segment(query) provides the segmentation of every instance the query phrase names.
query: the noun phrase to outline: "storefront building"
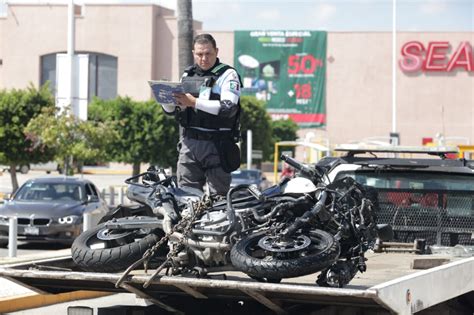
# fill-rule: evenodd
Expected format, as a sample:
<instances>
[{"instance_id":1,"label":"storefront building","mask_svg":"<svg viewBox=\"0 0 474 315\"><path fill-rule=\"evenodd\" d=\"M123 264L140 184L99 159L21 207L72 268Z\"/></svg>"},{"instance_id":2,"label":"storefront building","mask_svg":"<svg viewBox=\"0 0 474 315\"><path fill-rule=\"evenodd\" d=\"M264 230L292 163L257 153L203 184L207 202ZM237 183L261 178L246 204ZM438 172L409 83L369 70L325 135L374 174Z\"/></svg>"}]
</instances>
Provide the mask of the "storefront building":
<instances>
[{"instance_id":1,"label":"storefront building","mask_svg":"<svg viewBox=\"0 0 474 315\"><path fill-rule=\"evenodd\" d=\"M421 145L423 138L444 139L448 143L474 143L474 58L472 48L474 41L474 32L443 33L439 32L398 32L396 52L396 81L393 85L392 64L392 34L388 32L327 32L325 40L325 54L319 65L324 68L323 104L317 108L324 119L318 128L301 128L300 137L326 140L332 145L359 141L369 138L379 138L385 141L394 129L400 136L400 143L404 145ZM177 20L174 11L155 5L145 4L117 4L96 2L75 7L75 53L87 55L87 99L94 97L112 98L118 95L131 97L138 100L146 100L152 96L147 80L178 80ZM0 89L25 88L31 83L38 86L49 80L55 89L57 76L57 55L67 51L67 4L42 4L35 1L17 3L10 1L0 7ZM218 42L220 60L237 67L236 59L236 32L212 32ZM202 22L195 21L194 28L197 33L203 32ZM280 113L274 117L284 118L285 114Z\"/></svg>"}]
</instances>

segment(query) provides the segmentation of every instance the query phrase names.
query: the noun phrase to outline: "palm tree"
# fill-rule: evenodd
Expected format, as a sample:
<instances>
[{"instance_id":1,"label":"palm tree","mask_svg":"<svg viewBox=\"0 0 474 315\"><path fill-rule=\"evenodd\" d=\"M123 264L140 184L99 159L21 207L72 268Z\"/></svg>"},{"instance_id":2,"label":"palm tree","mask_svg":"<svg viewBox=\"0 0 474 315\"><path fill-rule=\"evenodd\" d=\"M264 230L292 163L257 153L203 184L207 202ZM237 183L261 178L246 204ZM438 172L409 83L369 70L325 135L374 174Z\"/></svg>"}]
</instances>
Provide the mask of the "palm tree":
<instances>
[{"instance_id":1,"label":"palm tree","mask_svg":"<svg viewBox=\"0 0 474 315\"><path fill-rule=\"evenodd\" d=\"M179 63L179 73L182 74L185 68L193 63L192 49L193 33L194 33L193 28L192 4L192 0L177 0L177 7L178 39Z\"/></svg>"}]
</instances>

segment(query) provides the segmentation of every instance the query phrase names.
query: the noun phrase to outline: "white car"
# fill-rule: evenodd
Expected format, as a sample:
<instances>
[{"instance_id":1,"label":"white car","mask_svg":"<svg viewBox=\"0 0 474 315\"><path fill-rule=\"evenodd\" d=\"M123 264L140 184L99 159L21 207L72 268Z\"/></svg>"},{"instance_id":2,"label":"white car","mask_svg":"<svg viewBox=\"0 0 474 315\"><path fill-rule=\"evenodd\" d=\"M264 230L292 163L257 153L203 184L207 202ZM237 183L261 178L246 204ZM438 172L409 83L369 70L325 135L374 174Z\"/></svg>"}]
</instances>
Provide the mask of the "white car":
<instances>
[{"instance_id":1,"label":"white car","mask_svg":"<svg viewBox=\"0 0 474 315\"><path fill-rule=\"evenodd\" d=\"M40 171L44 171L49 174L50 173L54 171L59 171L57 172L62 173L62 169L60 167L57 162L51 161L51 162L32 164L26 164L18 165L17 167L17 171L23 174L27 174L30 170ZM6 165L2 165L0 166L3 171L9 171L9 166Z\"/></svg>"}]
</instances>

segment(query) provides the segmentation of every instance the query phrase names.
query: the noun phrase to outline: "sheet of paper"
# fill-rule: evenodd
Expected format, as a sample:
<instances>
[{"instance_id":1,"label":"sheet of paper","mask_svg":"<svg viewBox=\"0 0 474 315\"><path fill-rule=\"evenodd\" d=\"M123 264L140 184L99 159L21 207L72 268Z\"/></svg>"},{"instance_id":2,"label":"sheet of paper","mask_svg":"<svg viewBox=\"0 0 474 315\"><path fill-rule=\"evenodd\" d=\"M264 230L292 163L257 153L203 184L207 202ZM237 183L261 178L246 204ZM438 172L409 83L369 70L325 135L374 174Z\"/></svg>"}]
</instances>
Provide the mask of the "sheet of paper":
<instances>
[{"instance_id":1,"label":"sheet of paper","mask_svg":"<svg viewBox=\"0 0 474 315\"><path fill-rule=\"evenodd\" d=\"M176 106L175 100L172 93L184 93L183 87L181 83L177 82L165 81L148 81L153 92L153 94L157 102L162 105L172 105Z\"/></svg>"}]
</instances>

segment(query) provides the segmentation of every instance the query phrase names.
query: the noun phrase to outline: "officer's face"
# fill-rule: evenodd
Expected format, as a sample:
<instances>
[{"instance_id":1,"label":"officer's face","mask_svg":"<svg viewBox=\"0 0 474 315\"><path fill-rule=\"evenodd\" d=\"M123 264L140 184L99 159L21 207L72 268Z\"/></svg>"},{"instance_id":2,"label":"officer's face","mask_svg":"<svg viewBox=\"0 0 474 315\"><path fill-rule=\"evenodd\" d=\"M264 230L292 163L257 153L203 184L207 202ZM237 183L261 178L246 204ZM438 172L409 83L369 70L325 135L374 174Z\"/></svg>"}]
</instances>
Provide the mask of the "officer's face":
<instances>
[{"instance_id":1,"label":"officer's face","mask_svg":"<svg viewBox=\"0 0 474 315\"><path fill-rule=\"evenodd\" d=\"M202 44L196 43L194 46L193 54L195 63L203 70L205 71L210 69L215 63L217 59L218 49L213 47L212 44Z\"/></svg>"}]
</instances>

